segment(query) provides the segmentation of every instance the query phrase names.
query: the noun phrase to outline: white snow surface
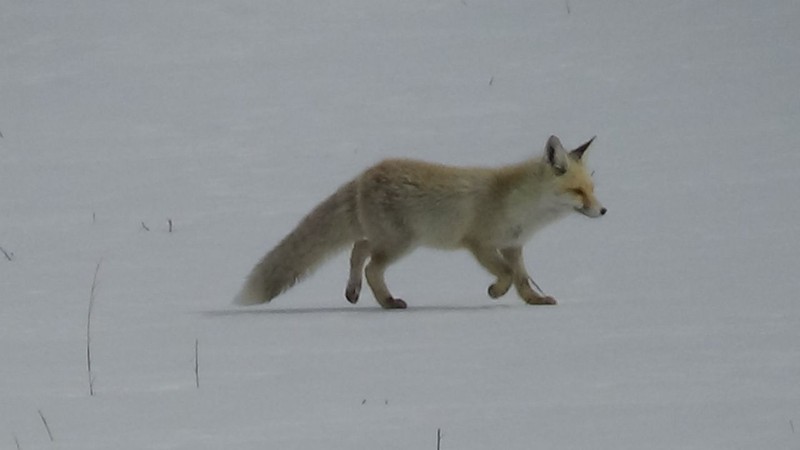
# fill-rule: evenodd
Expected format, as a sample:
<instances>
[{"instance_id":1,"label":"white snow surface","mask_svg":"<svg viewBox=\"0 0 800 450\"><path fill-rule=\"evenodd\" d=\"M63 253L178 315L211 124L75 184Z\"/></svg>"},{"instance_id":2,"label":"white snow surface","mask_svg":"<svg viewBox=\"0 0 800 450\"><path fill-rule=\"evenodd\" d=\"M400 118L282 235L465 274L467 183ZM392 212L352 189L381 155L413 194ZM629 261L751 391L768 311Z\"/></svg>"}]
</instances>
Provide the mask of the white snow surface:
<instances>
[{"instance_id":1,"label":"white snow surface","mask_svg":"<svg viewBox=\"0 0 800 450\"><path fill-rule=\"evenodd\" d=\"M800 304L798 300L800 193L800 4L795 0L590 1L366 0L307 2L280 0L73 1L1 0L0 16L0 245L10 258L0 253L0 449L435 449L441 428L440 449L800 449ZM512 293L494 302L485 293L492 280L465 252L417 251L388 270L388 285L411 306L405 311L381 311L367 290L357 307L344 301L347 254L335 257L304 282L264 307L240 308L230 303L252 265L322 198L375 161L396 155L459 165L502 165L538 155L550 133L572 147L597 134L588 156L596 175L596 194L610 211L602 220L572 216L536 234L524 252L531 274L560 303L557 307L527 307ZM91 356L95 395L89 396L86 346L90 288L100 262L91 321ZM199 351L199 389L195 378L195 342Z\"/></svg>"}]
</instances>

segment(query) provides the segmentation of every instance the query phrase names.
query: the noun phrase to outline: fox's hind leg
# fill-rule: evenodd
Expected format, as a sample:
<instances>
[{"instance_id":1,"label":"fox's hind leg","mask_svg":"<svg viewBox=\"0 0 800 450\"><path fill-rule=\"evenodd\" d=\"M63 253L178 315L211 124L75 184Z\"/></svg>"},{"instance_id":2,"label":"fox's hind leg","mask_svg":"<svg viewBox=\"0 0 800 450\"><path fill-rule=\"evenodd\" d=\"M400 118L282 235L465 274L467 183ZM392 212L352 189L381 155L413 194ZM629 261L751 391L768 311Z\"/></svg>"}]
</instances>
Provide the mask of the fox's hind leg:
<instances>
[{"instance_id":1,"label":"fox's hind leg","mask_svg":"<svg viewBox=\"0 0 800 450\"><path fill-rule=\"evenodd\" d=\"M491 273L497 277L497 281L488 288L488 295L492 298L496 299L504 295L511 288L513 271L511 266L502 258L499 252L496 248L484 246L479 244L468 243L467 247L475 257L480 264Z\"/></svg>"},{"instance_id":2,"label":"fox's hind leg","mask_svg":"<svg viewBox=\"0 0 800 450\"><path fill-rule=\"evenodd\" d=\"M387 266L401 257L410 250L410 245L406 244L399 245L395 244L388 246L371 243L370 260L365 269L365 275L368 283L376 299L381 306L386 309L404 309L408 306L405 301L393 297L389 291L386 285L384 276Z\"/></svg>"},{"instance_id":3,"label":"fox's hind leg","mask_svg":"<svg viewBox=\"0 0 800 450\"><path fill-rule=\"evenodd\" d=\"M354 304L358 301L362 285L362 276L365 263L370 253L370 244L368 240L359 240L354 245L351 253L350 262L350 270L349 277L345 293L345 297L350 303Z\"/></svg>"},{"instance_id":4,"label":"fox's hind leg","mask_svg":"<svg viewBox=\"0 0 800 450\"><path fill-rule=\"evenodd\" d=\"M501 249L501 253L513 270L513 282L520 297L527 303L533 305L556 305L556 300L552 297L537 293L530 284L532 280L524 265L521 247L513 247L511 248Z\"/></svg>"}]
</instances>

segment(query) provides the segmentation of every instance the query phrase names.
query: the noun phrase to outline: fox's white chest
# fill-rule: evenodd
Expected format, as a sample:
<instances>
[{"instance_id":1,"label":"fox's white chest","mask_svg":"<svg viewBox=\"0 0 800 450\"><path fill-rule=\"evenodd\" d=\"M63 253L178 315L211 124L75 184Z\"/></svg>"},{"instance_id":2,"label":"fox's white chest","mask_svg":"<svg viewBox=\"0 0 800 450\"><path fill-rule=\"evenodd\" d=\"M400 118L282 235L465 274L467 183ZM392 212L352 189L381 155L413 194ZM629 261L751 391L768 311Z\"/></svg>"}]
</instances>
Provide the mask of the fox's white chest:
<instances>
[{"instance_id":1,"label":"fox's white chest","mask_svg":"<svg viewBox=\"0 0 800 450\"><path fill-rule=\"evenodd\" d=\"M533 234L542 228L567 214L570 210L555 202L539 202L541 203L530 205L518 205L506 211L506 220L499 230L498 237L501 245L506 247L515 246L520 246L529 241Z\"/></svg>"}]
</instances>

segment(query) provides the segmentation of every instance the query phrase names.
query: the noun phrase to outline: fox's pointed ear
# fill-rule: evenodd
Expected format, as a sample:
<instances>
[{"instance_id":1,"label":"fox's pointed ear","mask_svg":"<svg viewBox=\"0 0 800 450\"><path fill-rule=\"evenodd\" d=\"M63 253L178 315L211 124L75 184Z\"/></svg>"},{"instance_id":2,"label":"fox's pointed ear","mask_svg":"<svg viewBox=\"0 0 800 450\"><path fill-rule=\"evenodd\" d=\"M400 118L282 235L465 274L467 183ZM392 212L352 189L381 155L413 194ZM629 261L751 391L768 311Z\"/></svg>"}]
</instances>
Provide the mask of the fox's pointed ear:
<instances>
[{"instance_id":1,"label":"fox's pointed ear","mask_svg":"<svg viewBox=\"0 0 800 450\"><path fill-rule=\"evenodd\" d=\"M575 160L578 161L582 160L583 156L585 152L592 143L597 136L594 136L588 141L579 147L569 153L570 157Z\"/></svg>"},{"instance_id":2,"label":"fox's pointed ear","mask_svg":"<svg viewBox=\"0 0 800 450\"><path fill-rule=\"evenodd\" d=\"M545 149L545 158L547 162L553 169L557 176L566 173L568 163L567 158L567 154L558 137L551 135L547 142Z\"/></svg>"}]
</instances>

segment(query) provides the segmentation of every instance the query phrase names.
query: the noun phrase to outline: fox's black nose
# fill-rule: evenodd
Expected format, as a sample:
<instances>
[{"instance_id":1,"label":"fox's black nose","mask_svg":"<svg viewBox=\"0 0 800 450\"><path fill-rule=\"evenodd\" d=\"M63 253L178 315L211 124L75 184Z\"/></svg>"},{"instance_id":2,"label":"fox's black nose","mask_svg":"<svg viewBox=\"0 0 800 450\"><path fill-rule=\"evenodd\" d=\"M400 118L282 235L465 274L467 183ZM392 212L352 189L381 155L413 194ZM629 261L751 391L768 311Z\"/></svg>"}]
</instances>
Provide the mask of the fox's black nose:
<instances>
[{"instance_id":1,"label":"fox's black nose","mask_svg":"<svg viewBox=\"0 0 800 450\"><path fill-rule=\"evenodd\" d=\"M602 209L601 207L600 214L601 216L606 214L607 210L604 206Z\"/></svg>"}]
</instances>

